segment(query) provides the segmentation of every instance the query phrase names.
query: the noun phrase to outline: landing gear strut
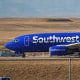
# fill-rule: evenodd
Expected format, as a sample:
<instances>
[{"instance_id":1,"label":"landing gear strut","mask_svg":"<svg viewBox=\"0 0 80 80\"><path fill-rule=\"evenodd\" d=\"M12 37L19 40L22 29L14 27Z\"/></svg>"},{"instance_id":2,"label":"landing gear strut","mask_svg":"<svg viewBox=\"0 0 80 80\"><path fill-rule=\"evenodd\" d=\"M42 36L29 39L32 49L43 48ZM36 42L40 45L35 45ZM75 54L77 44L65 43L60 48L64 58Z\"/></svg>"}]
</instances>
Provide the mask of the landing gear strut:
<instances>
[{"instance_id":1,"label":"landing gear strut","mask_svg":"<svg viewBox=\"0 0 80 80\"><path fill-rule=\"evenodd\" d=\"M25 59L25 55L26 56L24 52L15 52L15 54L21 54L23 58L24 57Z\"/></svg>"},{"instance_id":2,"label":"landing gear strut","mask_svg":"<svg viewBox=\"0 0 80 80\"><path fill-rule=\"evenodd\" d=\"M25 54L22 54L22 57L25 58Z\"/></svg>"}]
</instances>

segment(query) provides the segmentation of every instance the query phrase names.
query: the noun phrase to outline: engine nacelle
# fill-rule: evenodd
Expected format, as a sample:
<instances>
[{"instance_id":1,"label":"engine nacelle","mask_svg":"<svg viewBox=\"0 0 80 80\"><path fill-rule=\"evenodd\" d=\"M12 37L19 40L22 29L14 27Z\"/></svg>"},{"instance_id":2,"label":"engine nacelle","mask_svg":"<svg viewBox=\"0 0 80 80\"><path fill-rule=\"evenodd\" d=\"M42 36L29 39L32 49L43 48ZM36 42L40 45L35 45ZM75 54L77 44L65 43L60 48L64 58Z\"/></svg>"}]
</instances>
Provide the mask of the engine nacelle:
<instances>
[{"instance_id":1,"label":"engine nacelle","mask_svg":"<svg viewBox=\"0 0 80 80\"><path fill-rule=\"evenodd\" d=\"M55 55L67 55L67 50L68 48L64 46L54 46L50 47L50 56Z\"/></svg>"}]
</instances>

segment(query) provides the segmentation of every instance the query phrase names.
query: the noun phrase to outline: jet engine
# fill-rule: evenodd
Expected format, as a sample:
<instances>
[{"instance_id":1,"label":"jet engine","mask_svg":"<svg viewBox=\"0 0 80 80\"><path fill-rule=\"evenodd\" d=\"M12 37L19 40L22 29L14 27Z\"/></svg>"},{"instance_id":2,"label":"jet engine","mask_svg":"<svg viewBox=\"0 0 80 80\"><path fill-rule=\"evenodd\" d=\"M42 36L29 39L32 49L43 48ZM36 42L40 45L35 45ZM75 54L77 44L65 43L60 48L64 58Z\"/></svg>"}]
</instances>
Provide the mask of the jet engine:
<instances>
[{"instance_id":1,"label":"jet engine","mask_svg":"<svg viewBox=\"0 0 80 80\"><path fill-rule=\"evenodd\" d=\"M55 55L67 55L67 52L68 48L64 46L52 46L52 48L51 46L49 50L50 52L50 56Z\"/></svg>"}]
</instances>

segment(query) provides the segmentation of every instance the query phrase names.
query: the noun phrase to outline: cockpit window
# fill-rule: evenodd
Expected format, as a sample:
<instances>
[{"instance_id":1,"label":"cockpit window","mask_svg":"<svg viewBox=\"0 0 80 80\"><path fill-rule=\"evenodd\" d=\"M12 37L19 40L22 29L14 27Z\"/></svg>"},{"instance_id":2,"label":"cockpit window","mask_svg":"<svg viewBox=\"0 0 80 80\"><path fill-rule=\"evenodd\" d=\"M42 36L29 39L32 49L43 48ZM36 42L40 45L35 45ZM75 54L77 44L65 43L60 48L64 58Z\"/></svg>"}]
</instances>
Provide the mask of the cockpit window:
<instances>
[{"instance_id":1,"label":"cockpit window","mask_svg":"<svg viewBox=\"0 0 80 80\"><path fill-rule=\"evenodd\" d=\"M13 42L17 42L19 40L15 39L17 40L13 40Z\"/></svg>"}]
</instances>

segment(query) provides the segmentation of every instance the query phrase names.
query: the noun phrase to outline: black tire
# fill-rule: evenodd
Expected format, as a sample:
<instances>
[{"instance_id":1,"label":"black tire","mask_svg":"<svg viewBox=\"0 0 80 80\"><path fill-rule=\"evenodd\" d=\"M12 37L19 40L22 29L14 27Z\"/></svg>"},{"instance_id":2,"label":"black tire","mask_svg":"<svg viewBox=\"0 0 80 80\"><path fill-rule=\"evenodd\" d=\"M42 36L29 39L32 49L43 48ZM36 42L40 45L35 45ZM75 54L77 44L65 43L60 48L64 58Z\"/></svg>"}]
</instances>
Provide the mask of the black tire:
<instances>
[{"instance_id":1,"label":"black tire","mask_svg":"<svg viewBox=\"0 0 80 80\"><path fill-rule=\"evenodd\" d=\"M25 54L23 54L22 57L25 58Z\"/></svg>"}]
</instances>

